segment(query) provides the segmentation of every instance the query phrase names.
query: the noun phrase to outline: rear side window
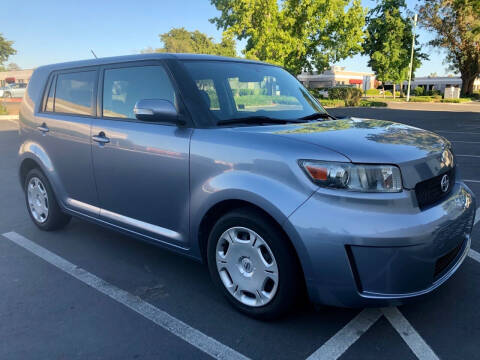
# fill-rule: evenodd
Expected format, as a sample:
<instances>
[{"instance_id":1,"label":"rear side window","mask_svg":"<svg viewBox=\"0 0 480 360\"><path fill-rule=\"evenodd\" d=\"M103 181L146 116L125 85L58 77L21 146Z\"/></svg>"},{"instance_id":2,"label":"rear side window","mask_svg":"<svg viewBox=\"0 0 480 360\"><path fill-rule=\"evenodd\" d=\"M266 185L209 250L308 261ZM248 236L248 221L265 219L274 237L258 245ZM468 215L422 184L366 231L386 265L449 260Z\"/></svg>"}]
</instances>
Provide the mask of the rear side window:
<instances>
[{"instance_id":1,"label":"rear side window","mask_svg":"<svg viewBox=\"0 0 480 360\"><path fill-rule=\"evenodd\" d=\"M81 115L91 115L94 101L94 88L96 75L96 71L81 71L83 72L58 74L56 81L55 91L53 91L55 84L52 84L47 100L46 111L52 111L58 113L63 113ZM50 99L54 97L53 106L52 105Z\"/></svg>"},{"instance_id":2,"label":"rear side window","mask_svg":"<svg viewBox=\"0 0 480 360\"><path fill-rule=\"evenodd\" d=\"M162 66L142 66L140 67L128 67L112 69L106 69L104 75L103 98L103 117L110 117L132 119L136 119L133 110L137 101L144 99L158 99L167 100L176 106L176 100L174 88L166 72Z\"/></svg>"}]
</instances>

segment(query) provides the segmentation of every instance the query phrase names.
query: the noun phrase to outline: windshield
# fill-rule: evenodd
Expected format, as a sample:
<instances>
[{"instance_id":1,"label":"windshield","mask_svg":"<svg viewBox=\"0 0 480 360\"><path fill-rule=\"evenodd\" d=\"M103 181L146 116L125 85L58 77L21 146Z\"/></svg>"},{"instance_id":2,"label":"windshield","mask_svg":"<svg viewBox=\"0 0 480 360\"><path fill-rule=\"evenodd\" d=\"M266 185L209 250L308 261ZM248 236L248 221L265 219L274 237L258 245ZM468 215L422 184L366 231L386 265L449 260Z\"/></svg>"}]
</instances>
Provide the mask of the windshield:
<instances>
[{"instance_id":1,"label":"windshield","mask_svg":"<svg viewBox=\"0 0 480 360\"><path fill-rule=\"evenodd\" d=\"M188 72L196 84L201 96L202 100L215 119L217 124L230 121L238 123L239 119L255 117L262 117L282 120L299 119L317 113L327 114L319 103L313 98L297 79L281 68L268 65L226 61L183 61Z\"/></svg>"}]
</instances>

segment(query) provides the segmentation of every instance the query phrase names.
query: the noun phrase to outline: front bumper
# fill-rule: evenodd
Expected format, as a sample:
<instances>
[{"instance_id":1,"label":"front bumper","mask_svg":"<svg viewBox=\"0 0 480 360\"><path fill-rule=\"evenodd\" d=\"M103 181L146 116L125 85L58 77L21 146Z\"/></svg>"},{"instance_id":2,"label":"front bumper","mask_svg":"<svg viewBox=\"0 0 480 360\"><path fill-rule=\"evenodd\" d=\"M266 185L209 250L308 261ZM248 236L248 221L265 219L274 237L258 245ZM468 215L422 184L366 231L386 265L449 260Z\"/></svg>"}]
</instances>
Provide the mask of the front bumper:
<instances>
[{"instance_id":1,"label":"front bumper","mask_svg":"<svg viewBox=\"0 0 480 360\"><path fill-rule=\"evenodd\" d=\"M408 190L395 194L362 194L356 193L340 194L335 190L320 189L290 216L286 226L296 248L303 268L310 297L313 302L329 305L350 307L399 305L407 299L429 293L442 284L457 270L468 253L470 246L470 236L475 215L475 197L466 185L458 181L449 196L440 203L421 212L417 206L414 192Z\"/></svg>"}]
</instances>

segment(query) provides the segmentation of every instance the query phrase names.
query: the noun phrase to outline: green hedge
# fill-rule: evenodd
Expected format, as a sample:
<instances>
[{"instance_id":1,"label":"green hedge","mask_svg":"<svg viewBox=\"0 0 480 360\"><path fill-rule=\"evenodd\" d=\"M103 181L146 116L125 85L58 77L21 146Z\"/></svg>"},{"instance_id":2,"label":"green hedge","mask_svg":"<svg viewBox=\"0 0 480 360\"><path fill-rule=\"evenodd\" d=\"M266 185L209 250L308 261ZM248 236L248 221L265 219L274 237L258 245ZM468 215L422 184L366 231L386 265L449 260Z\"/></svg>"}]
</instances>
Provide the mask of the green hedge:
<instances>
[{"instance_id":1,"label":"green hedge","mask_svg":"<svg viewBox=\"0 0 480 360\"><path fill-rule=\"evenodd\" d=\"M362 107L387 107L387 103L386 102L378 101L374 101L370 100L362 99L359 105Z\"/></svg>"},{"instance_id":2,"label":"green hedge","mask_svg":"<svg viewBox=\"0 0 480 360\"><path fill-rule=\"evenodd\" d=\"M471 102L472 100L472 98L461 98L457 99L442 99L441 102L444 103L460 103Z\"/></svg>"},{"instance_id":3,"label":"green hedge","mask_svg":"<svg viewBox=\"0 0 480 360\"><path fill-rule=\"evenodd\" d=\"M8 113L6 107L1 104L0 105L0 115L7 115Z\"/></svg>"},{"instance_id":4,"label":"green hedge","mask_svg":"<svg viewBox=\"0 0 480 360\"><path fill-rule=\"evenodd\" d=\"M410 97L410 102L431 102L435 99L433 97L429 96L412 96L414 97Z\"/></svg>"}]
</instances>

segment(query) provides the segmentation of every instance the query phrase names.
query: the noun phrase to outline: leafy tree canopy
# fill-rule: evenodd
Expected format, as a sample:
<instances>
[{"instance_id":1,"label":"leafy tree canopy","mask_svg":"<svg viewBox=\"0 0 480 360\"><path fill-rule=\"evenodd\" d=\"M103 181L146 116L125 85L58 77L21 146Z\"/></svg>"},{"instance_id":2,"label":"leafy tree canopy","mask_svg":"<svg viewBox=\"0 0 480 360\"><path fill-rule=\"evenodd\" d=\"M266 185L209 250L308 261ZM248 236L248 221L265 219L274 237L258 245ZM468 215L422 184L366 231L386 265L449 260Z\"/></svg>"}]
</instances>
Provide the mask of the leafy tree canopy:
<instances>
[{"instance_id":1,"label":"leafy tree canopy","mask_svg":"<svg viewBox=\"0 0 480 360\"><path fill-rule=\"evenodd\" d=\"M370 58L368 63L376 75L378 79L384 83L389 81L395 84L401 83L408 78L410 59L412 46L413 26L411 20L401 12L406 12L406 7L405 0L379 0L376 7L369 12L367 20L368 23L366 33L365 42L363 46L364 51ZM414 52L413 69L413 73L421 64L421 60L428 58L426 54L422 53L420 47L416 47ZM418 44L416 35L415 44Z\"/></svg>"},{"instance_id":2,"label":"leafy tree canopy","mask_svg":"<svg viewBox=\"0 0 480 360\"><path fill-rule=\"evenodd\" d=\"M248 58L266 61L283 66L293 74L297 74L304 70L310 71L314 69L321 71L327 69L329 65L360 52L366 13L359 0L211 0L212 4L222 13L218 16L210 20L228 36L242 40L246 40L246 46L242 53Z\"/></svg>"},{"instance_id":3,"label":"leafy tree canopy","mask_svg":"<svg viewBox=\"0 0 480 360\"><path fill-rule=\"evenodd\" d=\"M7 61L9 57L10 56L16 54L16 50L13 47L13 41L9 41L3 37L1 33L0 34L0 68L3 68L3 63Z\"/></svg>"},{"instance_id":4,"label":"leafy tree canopy","mask_svg":"<svg viewBox=\"0 0 480 360\"><path fill-rule=\"evenodd\" d=\"M143 51L146 52L160 52L183 53L192 53L216 55L235 57L236 56L235 43L234 39L225 34L224 35L220 43L216 43L212 38L197 30L193 31L189 31L182 27L183 28L172 28L169 32L161 34L159 36L164 46L155 50L150 48Z\"/></svg>"},{"instance_id":5,"label":"leafy tree canopy","mask_svg":"<svg viewBox=\"0 0 480 360\"><path fill-rule=\"evenodd\" d=\"M18 64L14 63L9 63L8 65L7 63L6 69L9 70L21 70L21 68Z\"/></svg>"},{"instance_id":6,"label":"leafy tree canopy","mask_svg":"<svg viewBox=\"0 0 480 360\"><path fill-rule=\"evenodd\" d=\"M436 36L429 44L447 50L447 61L450 65L451 70L460 71L462 79L462 93L470 96L473 92L473 82L480 74L480 0L423 0L423 3L418 7L420 22L425 28L434 32Z\"/></svg>"}]
</instances>

